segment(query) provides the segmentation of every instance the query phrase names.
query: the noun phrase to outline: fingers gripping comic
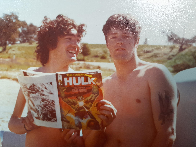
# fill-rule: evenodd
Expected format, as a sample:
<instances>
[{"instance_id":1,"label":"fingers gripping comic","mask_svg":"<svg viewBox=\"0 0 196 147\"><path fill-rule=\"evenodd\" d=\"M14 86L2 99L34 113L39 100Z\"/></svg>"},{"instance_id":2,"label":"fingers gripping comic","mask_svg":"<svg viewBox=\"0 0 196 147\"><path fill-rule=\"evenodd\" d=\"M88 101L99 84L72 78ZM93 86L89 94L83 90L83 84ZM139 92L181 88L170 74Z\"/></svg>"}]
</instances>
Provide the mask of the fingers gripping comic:
<instances>
[{"instance_id":1,"label":"fingers gripping comic","mask_svg":"<svg viewBox=\"0 0 196 147\"><path fill-rule=\"evenodd\" d=\"M39 127L40 126L38 126L33 123L34 121L33 117L30 111L29 110L26 117L21 117L21 123L25 124L24 125L24 129L28 132L33 130Z\"/></svg>"},{"instance_id":2,"label":"fingers gripping comic","mask_svg":"<svg viewBox=\"0 0 196 147\"><path fill-rule=\"evenodd\" d=\"M102 121L102 129L103 129L112 123L113 121L116 117L117 111L115 107L111 104L112 103L106 100L101 100L97 105L97 109L98 109L100 113L99 117Z\"/></svg>"},{"instance_id":3,"label":"fingers gripping comic","mask_svg":"<svg viewBox=\"0 0 196 147\"><path fill-rule=\"evenodd\" d=\"M66 146L69 147L84 147L84 142L83 138L79 136L79 130L73 130L75 129L67 130L69 129L64 129L62 132L62 136L66 142Z\"/></svg>"}]
</instances>

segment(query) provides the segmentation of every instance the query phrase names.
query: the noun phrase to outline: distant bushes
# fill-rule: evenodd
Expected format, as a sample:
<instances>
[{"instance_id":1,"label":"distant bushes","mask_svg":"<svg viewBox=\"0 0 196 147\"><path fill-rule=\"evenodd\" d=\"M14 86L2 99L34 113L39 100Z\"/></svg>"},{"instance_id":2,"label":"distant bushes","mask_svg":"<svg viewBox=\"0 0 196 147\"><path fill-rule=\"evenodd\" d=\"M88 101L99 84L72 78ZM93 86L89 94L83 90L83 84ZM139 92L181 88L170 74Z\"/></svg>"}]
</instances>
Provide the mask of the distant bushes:
<instances>
[{"instance_id":1,"label":"distant bushes","mask_svg":"<svg viewBox=\"0 0 196 147\"><path fill-rule=\"evenodd\" d=\"M107 59L107 55L106 54L102 54L100 57L100 59Z\"/></svg>"},{"instance_id":2,"label":"distant bushes","mask_svg":"<svg viewBox=\"0 0 196 147\"><path fill-rule=\"evenodd\" d=\"M178 54L172 59L165 63L165 64L172 73L176 73L181 71L187 69L191 68L196 67L196 47L189 47L191 48L187 49L184 51Z\"/></svg>"},{"instance_id":3,"label":"distant bushes","mask_svg":"<svg viewBox=\"0 0 196 147\"><path fill-rule=\"evenodd\" d=\"M32 42L34 41L30 40L28 41L29 45L32 45L34 43Z\"/></svg>"},{"instance_id":4,"label":"distant bushes","mask_svg":"<svg viewBox=\"0 0 196 147\"><path fill-rule=\"evenodd\" d=\"M96 54L97 55L92 56L95 58L98 58L100 56Z\"/></svg>"},{"instance_id":5,"label":"distant bushes","mask_svg":"<svg viewBox=\"0 0 196 147\"><path fill-rule=\"evenodd\" d=\"M85 61L84 58L78 57L77 56L77 61Z\"/></svg>"}]
</instances>

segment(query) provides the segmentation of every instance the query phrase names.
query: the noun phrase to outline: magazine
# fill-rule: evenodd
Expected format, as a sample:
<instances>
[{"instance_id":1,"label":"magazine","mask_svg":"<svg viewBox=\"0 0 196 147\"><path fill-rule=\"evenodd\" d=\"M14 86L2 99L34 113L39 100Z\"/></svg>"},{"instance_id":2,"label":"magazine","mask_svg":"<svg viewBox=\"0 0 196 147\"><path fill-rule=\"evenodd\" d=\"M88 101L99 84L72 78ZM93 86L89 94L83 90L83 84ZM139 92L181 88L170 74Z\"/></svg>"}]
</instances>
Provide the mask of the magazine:
<instances>
[{"instance_id":1,"label":"magazine","mask_svg":"<svg viewBox=\"0 0 196 147\"><path fill-rule=\"evenodd\" d=\"M99 111L98 102L103 99L103 95L101 90L102 80L101 72L102 71L98 70L71 72L44 73L31 71L26 70L21 72L23 73L17 77L26 100L29 112L30 110L34 119L34 123L39 126L68 129L82 129L101 130L101 119L97 116L100 114Z\"/></svg>"}]
</instances>

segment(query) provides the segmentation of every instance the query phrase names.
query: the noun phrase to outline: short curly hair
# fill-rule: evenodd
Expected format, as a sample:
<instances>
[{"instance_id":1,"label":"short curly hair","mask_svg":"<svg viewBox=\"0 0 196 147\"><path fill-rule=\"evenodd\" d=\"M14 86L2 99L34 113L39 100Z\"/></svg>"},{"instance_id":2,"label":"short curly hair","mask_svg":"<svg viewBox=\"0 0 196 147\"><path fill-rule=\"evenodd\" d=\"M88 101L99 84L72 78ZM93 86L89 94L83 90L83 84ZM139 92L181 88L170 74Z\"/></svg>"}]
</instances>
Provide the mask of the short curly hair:
<instances>
[{"instance_id":1,"label":"short curly hair","mask_svg":"<svg viewBox=\"0 0 196 147\"><path fill-rule=\"evenodd\" d=\"M79 37L82 38L84 35L86 31L85 30L85 26L87 25L83 24L77 25L74 20L71 19L61 14L57 16L56 19L52 20L50 19L45 16L43 22L44 23L40 26L38 31L37 32L38 44L35 51L37 59L38 60L40 61L43 66L48 62L49 56L49 50L51 49L55 49L57 46L58 37L62 37L69 33L71 29L75 29L76 30Z\"/></svg>"},{"instance_id":2,"label":"short curly hair","mask_svg":"<svg viewBox=\"0 0 196 147\"><path fill-rule=\"evenodd\" d=\"M118 29L126 31L131 32L134 34L135 39L139 38L140 37L141 27L139 23L134 17L129 14L115 14L111 16L110 16L106 22L106 24L104 25L102 30L105 36L105 39L107 39L107 35L108 33L111 29L112 28Z\"/></svg>"}]
</instances>

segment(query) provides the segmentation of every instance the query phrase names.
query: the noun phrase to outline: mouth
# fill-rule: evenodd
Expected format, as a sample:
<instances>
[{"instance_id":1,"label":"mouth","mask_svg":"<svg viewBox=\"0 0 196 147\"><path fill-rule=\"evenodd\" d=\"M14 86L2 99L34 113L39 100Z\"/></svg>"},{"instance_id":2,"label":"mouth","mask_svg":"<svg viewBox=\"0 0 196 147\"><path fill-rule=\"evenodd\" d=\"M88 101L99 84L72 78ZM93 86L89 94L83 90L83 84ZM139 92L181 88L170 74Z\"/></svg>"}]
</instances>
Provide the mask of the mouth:
<instances>
[{"instance_id":1,"label":"mouth","mask_svg":"<svg viewBox=\"0 0 196 147\"><path fill-rule=\"evenodd\" d=\"M117 48L116 51L125 51L125 49L123 48Z\"/></svg>"},{"instance_id":2,"label":"mouth","mask_svg":"<svg viewBox=\"0 0 196 147\"><path fill-rule=\"evenodd\" d=\"M67 51L69 56L74 57L75 57L77 53L77 49L75 48L71 48L73 49L68 49Z\"/></svg>"},{"instance_id":3,"label":"mouth","mask_svg":"<svg viewBox=\"0 0 196 147\"><path fill-rule=\"evenodd\" d=\"M69 51L68 49L68 53L72 54L76 54L76 51Z\"/></svg>"}]
</instances>

